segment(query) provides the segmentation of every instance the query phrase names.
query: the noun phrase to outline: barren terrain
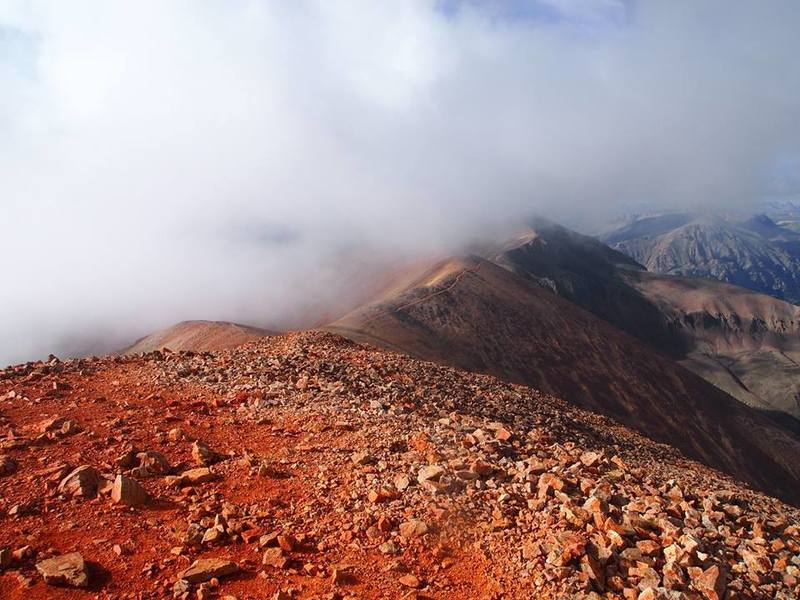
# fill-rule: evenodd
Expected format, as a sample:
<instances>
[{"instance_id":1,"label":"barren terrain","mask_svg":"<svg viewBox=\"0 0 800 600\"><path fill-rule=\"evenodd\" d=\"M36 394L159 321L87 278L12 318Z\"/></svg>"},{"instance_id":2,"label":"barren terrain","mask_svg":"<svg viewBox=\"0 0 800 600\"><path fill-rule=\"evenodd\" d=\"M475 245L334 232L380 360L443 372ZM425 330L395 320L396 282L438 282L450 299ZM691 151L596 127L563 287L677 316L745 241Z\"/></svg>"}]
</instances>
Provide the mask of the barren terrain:
<instances>
[{"instance_id":1,"label":"barren terrain","mask_svg":"<svg viewBox=\"0 0 800 600\"><path fill-rule=\"evenodd\" d=\"M218 353L150 353L142 356L34 363L0 371L0 424L4 430L0 484L0 590L3 598L273 598L723 598L792 598L798 593L798 511L604 419L531 389L361 346L327 333L283 335ZM67 586L52 583L54 564Z\"/></svg>"}]
</instances>

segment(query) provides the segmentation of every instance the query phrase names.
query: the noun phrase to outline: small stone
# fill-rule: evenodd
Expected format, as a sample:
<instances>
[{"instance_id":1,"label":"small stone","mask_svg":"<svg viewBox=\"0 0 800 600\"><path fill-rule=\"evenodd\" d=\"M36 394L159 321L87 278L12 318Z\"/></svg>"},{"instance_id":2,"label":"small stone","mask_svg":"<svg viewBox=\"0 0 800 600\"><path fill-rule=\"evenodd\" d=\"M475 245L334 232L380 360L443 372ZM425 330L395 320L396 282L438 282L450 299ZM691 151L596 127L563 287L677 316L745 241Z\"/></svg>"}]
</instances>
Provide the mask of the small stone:
<instances>
[{"instance_id":1,"label":"small stone","mask_svg":"<svg viewBox=\"0 0 800 600\"><path fill-rule=\"evenodd\" d=\"M39 502L36 499L14 505L8 512L9 516L13 516L20 517L31 513L35 511L38 507Z\"/></svg>"},{"instance_id":2,"label":"small stone","mask_svg":"<svg viewBox=\"0 0 800 600\"><path fill-rule=\"evenodd\" d=\"M398 552L398 548L394 542L390 540L379 545L378 549L381 553L389 555L395 554Z\"/></svg>"},{"instance_id":3,"label":"small stone","mask_svg":"<svg viewBox=\"0 0 800 600\"><path fill-rule=\"evenodd\" d=\"M413 519L402 523L399 527L399 531L401 536L408 539L420 537L426 534L429 530L427 524L423 521L417 519Z\"/></svg>"},{"instance_id":4,"label":"small stone","mask_svg":"<svg viewBox=\"0 0 800 600\"><path fill-rule=\"evenodd\" d=\"M9 475L13 473L17 470L17 464L15 460L11 457L6 455L0 455L0 476L4 476Z\"/></svg>"},{"instance_id":5,"label":"small stone","mask_svg":"<svg viewBox=\"0 0 800 600\"><path fill-rule=\"evenodd\" d=\"M382 486L380 489L372 490L368 493L368 500L373 503L380 503L400 498L402 496L397 489L391 486Z\"/></svg>"},{"instance_id":6,"label":"small stone","mask_svg":"<svg viewBox=\"0 0 800 600\"><path fill-rule=\"evenodd\" d=\"M412 574L407 574L399 578L398 582L409 588L418 589L421 585L419 578Z\"/></svg>"},{"instance_id":7,"label":"small stone","mask_svg":"<svg viewBox=\"0 0 800 600\"><path fill-rule=\"evenodd\" d=\"M359 466L364 466L376 463L375 458L365 451L360 452L356 452L351 455L351 461L355 464Z\"/></svg>"},{"instance_id":8,"label":"small stone","mask_svg":"<svg viewBox=\"0 0 800 600\"><path fill-rule=\"evenodd\" d=\"M170 473L172 468L169 462L163 454L155 451L145 451L137 454L136 457L137 466L133 469L133 475L141 477L153 477L166 475Z\"/></svg>"},{"instance_id":9,"label":"small stone","mask_svg":"<svg viewBox=\"0 0 800 600\"><path fill-rule=\"evenodd\" d=\"M513 432L503 427L500 427L495 430L495 438L500 441L510 441L513 437Z\"/></svg>"},{"instance_id":10,"label":"small stone","mask_svg":"<svg viewBox=\"0 0 800 600\"><path fill-rule=\"evenodd\" d=\"M39 433L46 433L61 430L65 425L69 423L69 418L61 416L45 420L39 423Z\"/></svg>"},{"instance_id":11,"label":"small stone","mask_svg":"<svg viewBox=\"0 0 800 600\"><path fill-rule=\"evenodd\" d=\"M445 471L442 467L435 465L428 465L420 469L417 476L417 480L421 483L428 481L438 481L442 475Z\"/></svg>"},{"instance_id":12,"label":"small stone","mask_svg":"<svg viewBox=\"0 0 800 600\"><path fill-rule=\"evenodd\" d=\"M290 535L285 534L283 535L277 535L277 542L280 548L281 548L286 552L291 552L295 550L297 546L297 542L295 538Z\"/></svg>"},{"instance_id":13,"label":"small stone","mask_svg":"<svg viewBox=\"0 0 800 600\"><path fill-rule=\"evenodd\" d=\"M97 493L101 495L110 495L113 489L114 481L105 478L101 478L97 489Z\"/></svg>"},{"instance_id":14,"label":"small stone","mask_svg":"<svg viewBox=\"0 0 800 600\"><path fill-rule=\"evenodd\" d=\"M377 523L377 527L380 532L386 533L390 532L394 527L394 523L392 519L384 515L379 518Z\"/></svg>"},{"instance_id":15,"label":"small stone","mask_svg":"<svg viewBox=\"0 0 800 600\"><path fill-rule=\"evenodd\" d=\"M35 552L34 548L29 545L25 545L17 549L12 552L12 557L17 561L21 561L25 560L34 556L36 552Z\"/></svg>"},{"instance_id":16,"label":"small stone","mask_svg":"<svg viewBox=\"0 0 800 600\"><path fill-rule=\"evenodd\" d=\"M201 541L202 544L213 544L217 543L221 541L227 537L225 531L218 527L211 527L205 531Z\"/></svg>"},{"instance_id":17,"label":"small stone","mask_svg":"<svg viewBox=\"0 0 800 600\"><path fill-rule=\"evenodd\" d=\"M580 457L581 463L587 467L592 467L598 464L601 457L599 453L593 452L584 452Z\"/></svg>"},{"instance_id":18,"label":"small stone","mask_svg":"<svg viewBox=\"0 0 800 600\"><path fill-rule=\"evenodd\" d=\"M713 565L698 575L692 577L692 583L695 588L706 596L710 600L722 600L726 587L726 579L724 574L717 565Z\"/></svg>"},{"instance_id":19,"label":"small stone","mask_svg":"<svg viewBox=\"0 0 800 600\"><path fill-rule=\"evenodd\" d=\"M215 578L222 578L237 573L239 569L237 564L231 561L217 558L210 558L197 560L188 568L180 574L180 579L186 580L189 584L196 584L205 582Z\"/></svg>"},{"instance_id":20,"label":"small stone","mask_svg":"<svg viewBox=\"0 0 800 600\"><path fill-rule=\"evenodd\" d=\"M259 539L258 544L260 548L269 547L277 547L278 543L277 539L280 534L279 531L273 531L273 532L260 536Z\"/></svg>"},{"instance_id":21,"label":"small stone","mask_svg":"<svg viewBox=\"0 0 800 600\"><path fill-rule=\"evenodd\" d=\"M172 589L174 598L181 598L184 594L188 595L191 588L189 582L183 579L178 579L174 584Z\"/></svg>"},{"instance_id":22,"label":"small stone","mask_svg":"<svg viewBox=\"0 0 800 600\"><path fill-rule=\"evenodd\" d=\"M191 469L184 472L173 480L174 485L178 486L195 485L213 481L218 478L210 469L203 467Z\"/></svg>"},{"instance_id":23,"label":"small stone","mask_svg":"<svg viewBox=\"0 0 800 600\"><path fill-rule=\"evenodd\" d=\"M281 569L285 568L288 563L288 559L284 554L283 548L277 547L272 547L265 550L262 560L262 564L276 568Z\"/></svg>"},{"instance_id":24,"label":"small stone","mask_svg":"<svg viewBox=\"0 0 800 600\"><path fill-rule=\"evenodd\" d=\"M350 582L350 577L343 569L339 568L333 568L330 579L332 585L344 585Z\"/></svg>"},{"instance_id":25,"label":"small stone","mask_svg":"<svg viewBox=\"0 0 800 600\"><path fill-rule=\"evenodd\" d=\"M470 466L470 471L475 474L482 477L491 475L495 470L494 466L482 460L479 459L472 462Z\"/></svg>"}]
</instances>

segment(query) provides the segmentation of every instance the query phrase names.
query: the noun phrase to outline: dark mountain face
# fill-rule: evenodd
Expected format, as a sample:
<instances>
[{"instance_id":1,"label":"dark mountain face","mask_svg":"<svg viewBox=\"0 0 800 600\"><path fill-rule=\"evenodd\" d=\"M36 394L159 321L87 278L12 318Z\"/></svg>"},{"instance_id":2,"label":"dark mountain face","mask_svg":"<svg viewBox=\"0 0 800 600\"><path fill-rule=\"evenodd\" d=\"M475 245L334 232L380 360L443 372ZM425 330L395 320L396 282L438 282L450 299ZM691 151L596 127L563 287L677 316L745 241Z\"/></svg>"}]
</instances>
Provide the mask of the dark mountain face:
<instances>
[{"instance_id":1,"label":"dark mountain face","mask_svg":"<svg viewBox=\"0 0 800 600\"><path fill-rule=\"evenodd\" d=\"M652 272L700 277L709 277L793 302L800 302L800 234L779 226L765 215L758 215L747 220L738 222L712 216L676 215L672 214L638 219L618 229L604 234L601 239L611 246L636 260Z\"/></svg>"},{"instance_id":2,"label":"dark mountain face","mask_svg":"<svg viewBox=\"0 0 800 600\"><path fill-rule=\"evenodd\" d=\"M513 272L532 281L543 282L558 294L669 356L745 403L790 418L781 420L796 429L800 411L800 308L776 298L714 280L665 275L647 272L633 261L592 238L575 233L546 221L534 222L535 233L525 242L491 257Z\"/></svg>"},{"instance_id":3,"label":"dark mountain face","mask_svg":"<svg viewBox=\"0 0 800 600\"><path fill-rule=\"evenodd\" d=\"M682 358L692 346L667 323L661 310L628 282L645 271L644 267L629 257L588 236L584 236L543 219L536 219L531 223L532 233L523 242L486 257L520 276L550 288L558 294L626 332L650 343L665 353L676 358Z\"/></svg>"}]
</instances>

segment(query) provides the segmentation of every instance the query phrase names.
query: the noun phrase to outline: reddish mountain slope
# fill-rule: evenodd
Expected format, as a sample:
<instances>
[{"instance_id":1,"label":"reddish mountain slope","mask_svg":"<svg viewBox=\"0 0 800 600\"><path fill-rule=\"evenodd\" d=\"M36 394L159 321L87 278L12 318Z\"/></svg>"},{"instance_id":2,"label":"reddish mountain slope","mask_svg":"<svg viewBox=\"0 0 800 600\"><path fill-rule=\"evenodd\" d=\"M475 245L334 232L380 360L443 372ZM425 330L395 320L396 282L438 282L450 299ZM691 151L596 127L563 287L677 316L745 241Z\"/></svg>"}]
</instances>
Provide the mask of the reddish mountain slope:
<instances>
[{"instance_id":1,"label":"reddish mountain slope","mask_svg":"<svg viewBox=\"0 0 800 600\"><path fill-rule=\"evenodd\" d=\"M167 348L173 351L181 351L185 350L199 352L219 350L236 346L270 335L275 335L272 331L228 322L214 321L184 321L166 329L151 334L137 341L129 347L122 351L123 354L133 354L152 351Z\"/></svg>"},{"instance_id":2,"label":"reddish mountain slope","mask_svg":"<svg viewBox=\"0 0 800 600\"><path fill-rule=\"evenodd\" d=\"M424 272L402 292L353 312L328 328L347 337L470 370L486 372L514 382L523 383L564 398L581 407L606 414L656 440L674 445L683 452L773 493L798 500L800 441L768 419L644 344L544 288L484 259L452 260Z\"/></svg>"}]
</instances>

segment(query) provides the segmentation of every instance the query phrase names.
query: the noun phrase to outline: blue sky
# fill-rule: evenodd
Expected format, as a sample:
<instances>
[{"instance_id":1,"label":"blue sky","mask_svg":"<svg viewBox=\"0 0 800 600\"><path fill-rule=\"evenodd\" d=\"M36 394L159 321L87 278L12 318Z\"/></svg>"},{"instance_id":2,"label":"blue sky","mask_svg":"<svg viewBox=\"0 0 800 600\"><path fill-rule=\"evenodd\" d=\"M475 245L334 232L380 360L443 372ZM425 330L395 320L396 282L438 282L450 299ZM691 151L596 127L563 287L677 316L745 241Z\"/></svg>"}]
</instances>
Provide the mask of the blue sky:
<instances>
[{"instance_id":1,"label":"blue sky","mask_svg":"<svg viewBox=\"0 0 800 600\"><path fill-rule=\"evenodd\" d=\"M466 10L475 10L483 12L494 21L521 22L544 25L558 23L593 26L624 23L631 6L622 0L611 0L592 2L565 0L510 0L499 2L472 0L442 0L437 3L437 9L452 18L456 18Z\"/></svg>"}]
</instances>

